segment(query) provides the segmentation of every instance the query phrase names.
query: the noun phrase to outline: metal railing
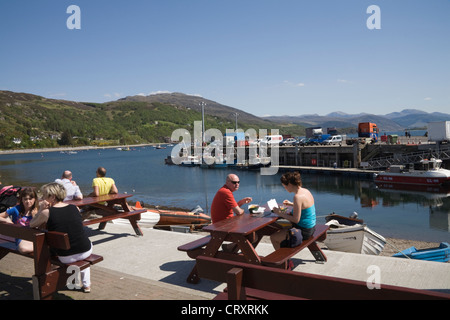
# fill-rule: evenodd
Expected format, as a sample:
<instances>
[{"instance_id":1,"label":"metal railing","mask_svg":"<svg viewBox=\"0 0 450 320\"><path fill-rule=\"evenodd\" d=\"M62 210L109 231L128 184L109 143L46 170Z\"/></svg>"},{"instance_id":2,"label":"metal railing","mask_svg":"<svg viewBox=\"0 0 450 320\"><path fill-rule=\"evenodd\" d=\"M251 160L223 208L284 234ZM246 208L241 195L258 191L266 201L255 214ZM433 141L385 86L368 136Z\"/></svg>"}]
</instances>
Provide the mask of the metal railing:
<instances>
[{"instance_id":1,"label":"metal railing","mask_svg":"<svg viewBox=\"0 0 450 320\"><path fill-rule=\"evenodd\" d=\"M367 161L367 169L378 169L387 168L392 165L405 165L411 163L420 163L420 161L426 159L435 158L443 160L450 160L450 146L441 147L442 148L431 149L427 151L424 151L392 156L388 157L383 157L372 159Z\"/></svg>"}]
</instances>

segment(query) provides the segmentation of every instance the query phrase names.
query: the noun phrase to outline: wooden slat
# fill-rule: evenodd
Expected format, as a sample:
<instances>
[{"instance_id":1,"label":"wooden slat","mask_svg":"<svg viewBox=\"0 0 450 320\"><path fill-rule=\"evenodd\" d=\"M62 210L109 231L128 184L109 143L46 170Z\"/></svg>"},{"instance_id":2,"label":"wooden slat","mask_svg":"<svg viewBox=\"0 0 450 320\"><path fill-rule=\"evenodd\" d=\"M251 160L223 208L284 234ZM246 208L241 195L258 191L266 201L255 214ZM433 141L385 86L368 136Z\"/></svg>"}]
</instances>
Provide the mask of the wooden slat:
<instances>
[{"instance_id":1,"label":"wooden slat","mask_svg":"<svg viewBox=\"0 0 450 320\"><path fill-rule=\"evenodd\" d=\"M79 207L81 206L85 206L95 204L101 202L116 201L121 199L125 199L132 196L131 194L107 194L109 195L104 195L96 197L86 197L80 200L73 200L65 201L65 203L70 204L72 204Z\"/></svg>"},{"instance_id":2,"label":"wooden slat","mask_svg":"<svg viewBox=\"0 0 450 320\"><path fill-rule=\"evenodd\" d=\"M202 238L201 238L183 245L179 246L178 249L180 251L189 251L197 249L202 247L208 244L211 239L211 236L206 236Z\"/></svg>"},{"instance_id":3,"label":"wooden slat","mask_svg":"<svg viewBox=\"0 0 450 320\"><path fill-rule=\"evenodd\" d=\"M314 235L310 238L302 242L299 246L291 248L281 248L276 250L270 254L265 257L261 258L262 263L266 265L281 265L285 263L289 259L302 250L310 246L313 248L311 251L317 251L321 253L314 257L317 259L321 255L326 259L325 255L321 251L314 243L320 239L323 239L329 227L325 225L316 225L316 229Z\"/></svg>"},{"instance_id":4,"label":"wooden slat","mask_svg":"<svg viewBox=\"0 0 450 320\"><path fill-rule=\"evenodd\" d=\"M41 230L34 229L27 227L25 227L18 225L2 222L0 222L0 234L14 238L24 239L25 240L29 241L33 241L36 235L42 232Z\"/></svg>"}]
</instances>

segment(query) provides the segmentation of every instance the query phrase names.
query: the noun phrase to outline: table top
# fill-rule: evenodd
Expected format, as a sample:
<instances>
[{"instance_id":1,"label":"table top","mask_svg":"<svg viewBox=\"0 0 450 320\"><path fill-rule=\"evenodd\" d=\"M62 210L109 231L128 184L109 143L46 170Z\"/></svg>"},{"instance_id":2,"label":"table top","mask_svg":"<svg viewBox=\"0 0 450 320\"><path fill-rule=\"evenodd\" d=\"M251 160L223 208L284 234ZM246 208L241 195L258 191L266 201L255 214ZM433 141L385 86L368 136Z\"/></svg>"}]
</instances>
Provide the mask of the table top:
<instances>
[{"instance_id":1,"label":"table top","mask_svg":"<svg viewBox=\"0 0 450 320\"><path fill-rule=\"evenodd\" d=\"M78 206L83 206L97 203L123 199L133 196L130 194L106 194L108 195L103 195L96 197L86 197L80 200L73 200L63 201L68 204L72 204Z\"/></svg>"},{"instance_id":2,"label":"table top","mask_svg":"<svg viewBox=\"0 0 450 320\"><path fill-rule=\"evenodd\" d=\"M220 232L225 233L247 235L275 222L279 217L278 215L272 214L260 217L251 215L247 213L242 214L244 215L235 216L231 218L220 221L210 225L201 229L211 233Z\"/></svg>"}]
</instances>

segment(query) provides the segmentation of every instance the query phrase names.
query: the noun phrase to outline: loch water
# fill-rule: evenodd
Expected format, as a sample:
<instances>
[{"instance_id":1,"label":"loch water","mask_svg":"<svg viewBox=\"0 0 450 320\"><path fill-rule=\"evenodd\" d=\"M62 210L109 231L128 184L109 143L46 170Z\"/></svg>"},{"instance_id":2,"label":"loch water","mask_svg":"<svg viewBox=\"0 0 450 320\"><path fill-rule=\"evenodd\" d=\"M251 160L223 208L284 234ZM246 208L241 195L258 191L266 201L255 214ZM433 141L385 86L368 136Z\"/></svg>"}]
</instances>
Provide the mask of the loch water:
<instances>
[{"instance_id":1,"label":"loch water","mask_svg":"<svg viewBox=\"0 0 450 320\"><path fill-rule=\"evenodd\" d=\"M63 170L71 170L76 181L85 195L92 191L91 184L98 166L107 168L107 176L114 178L121 193L133 194L132 201L140 201L146 204L191 209L199 205L207 214L216 191L224 184L227 173L237 173L241 182L239 190L234 193L237 200L250 195L255 203L263 204L272 198L280 202L286 199L292 200L292 194L287 193L280 183L281 172L269 176L261 175L259 171L238 170L229 168L215 169L203 169L199 167L188 167L165 165L164 160L170 153L172 149L158 149L148 146L133 148L129 151L120 151L116 149L101 149L78 151L74 154L58 152L45 152L13 154L0 154L0 181L5 185L35 186L39 187L60 177ZM383 236L434 242L450 242L450 189L408 190L397 190L388 185L385 189L377 187L372 179L364 179L357 176L307 173L302 172L303 186L307 188L314 194L318 220L318 223L324 223L326 215L333 212L347 217L354 212L372 229Z\"/></svg>"}]
</instances>

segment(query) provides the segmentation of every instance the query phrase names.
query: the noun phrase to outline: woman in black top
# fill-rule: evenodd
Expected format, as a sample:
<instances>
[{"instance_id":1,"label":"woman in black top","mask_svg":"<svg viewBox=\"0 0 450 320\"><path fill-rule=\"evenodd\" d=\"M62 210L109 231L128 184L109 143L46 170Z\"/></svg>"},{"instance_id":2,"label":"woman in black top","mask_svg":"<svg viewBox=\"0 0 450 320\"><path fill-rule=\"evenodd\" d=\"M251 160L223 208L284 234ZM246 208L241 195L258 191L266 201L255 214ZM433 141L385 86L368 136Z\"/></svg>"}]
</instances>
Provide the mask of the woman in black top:
<instances>
[{"instance_id":1,"label":"woman in black top","mask_svg":"<svg viewBox=\"0 0 450 320\"><path fill-rule=\"evenodd\" d=\"M92 245L89 239L85 233L84 228L79 210L76 206L67 204L63 202L66 195L66 190L61 184L55 183L50 183L43 186L41 189L43 199L40 203L39 211L30 223L30 227L39 227L46 223L47 225L47 230L68 233L70 245L70 250L57 250L57 254L60 261L64 263L70 263L85 259L91 255L92 251ZM84 292L90 292L90 267L81 271L81 276Z\"/></svg>"}]
</instances>

